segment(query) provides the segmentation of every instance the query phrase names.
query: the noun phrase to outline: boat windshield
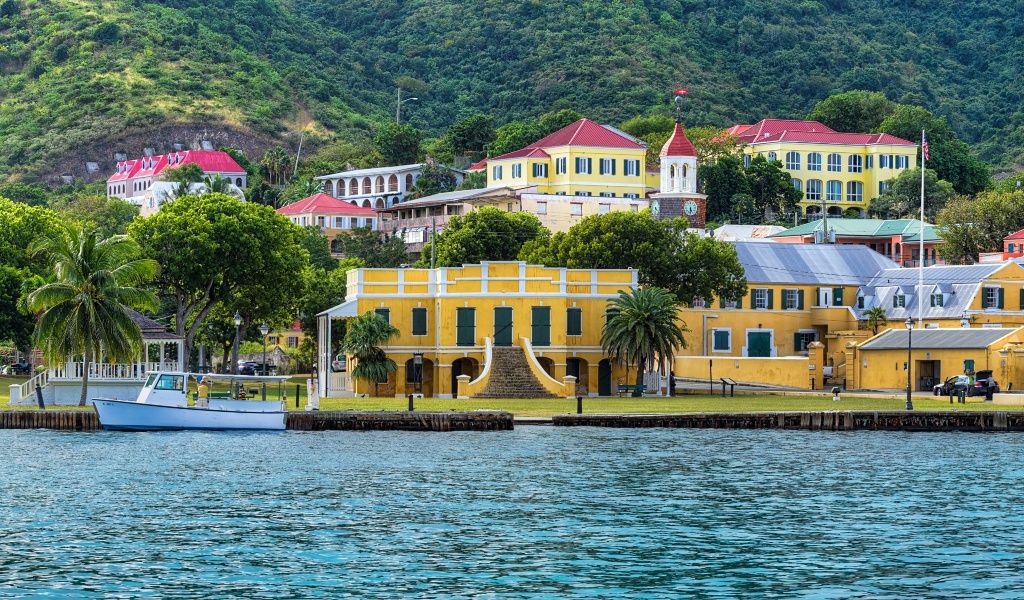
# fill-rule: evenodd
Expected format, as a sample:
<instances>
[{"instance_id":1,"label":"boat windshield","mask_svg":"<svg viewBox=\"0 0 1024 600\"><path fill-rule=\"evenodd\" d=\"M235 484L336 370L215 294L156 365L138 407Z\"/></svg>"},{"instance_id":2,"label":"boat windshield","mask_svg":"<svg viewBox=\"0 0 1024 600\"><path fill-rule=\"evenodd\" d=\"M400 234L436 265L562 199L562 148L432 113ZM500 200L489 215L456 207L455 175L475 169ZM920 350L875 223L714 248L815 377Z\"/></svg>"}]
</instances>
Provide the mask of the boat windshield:
<instances>
[{"instance_id":1,"label":"boat windshield","mask_svg":"<svg viewBox=\"0 0 1024 600\"><path fill-rule=\"evenodd\" d=\"M148 388L152 388L158 376L154 374L149 374L144 387Z\"/></svg>"},{"instance_id":2,"label":"boat windshield","mask_svg":"<svg viewBox=\"0 0 1024 600\"><path fill-rule=\"evenodd\" d=\"M184 376L180 375L171 375L165 374L160 376L160 378L156 385L155 389L160 390L182 391L184 388Z\"/></svg>"}]
</instances>

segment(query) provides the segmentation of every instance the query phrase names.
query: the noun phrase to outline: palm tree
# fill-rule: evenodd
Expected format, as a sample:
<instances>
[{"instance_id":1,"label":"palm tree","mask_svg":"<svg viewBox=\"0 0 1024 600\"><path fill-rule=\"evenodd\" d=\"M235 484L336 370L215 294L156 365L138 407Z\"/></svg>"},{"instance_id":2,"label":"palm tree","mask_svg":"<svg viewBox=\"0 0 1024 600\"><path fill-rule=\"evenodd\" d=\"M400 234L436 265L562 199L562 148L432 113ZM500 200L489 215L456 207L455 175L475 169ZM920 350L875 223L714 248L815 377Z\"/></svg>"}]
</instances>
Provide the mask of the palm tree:
<instances>
[{"instance_id":1,"label":"palm tree","mask_svg":"<svg viewBox=\"0 0 1024 600\"><path fill-rule=\"evenodd\" d=\"M139 287L155 275L158 263L150 259L138 258L138 247L125 236L120 235L101 240L94 230L76 229L37 239L30 248L33 254L47 257L51 262L54 281L35 289L28 297L28 309L39 314L33 337L34 344L41 349L48 363L52 365L60 364L79 356L83 357L83 378L79 405L84 407L87 397L89 367L94 359L103 357L114 362L131 362L142 345L140 326L132 319L129 309L155 310L157 303L155 295Z\"/></svg>"},{"instance_id":2,"label":"palm tree","mask_svg":"<svg viewBox=\"0 0 1024 600\"><path fill-rule=\"evenodd\" d=\"M397 371L397 365L379 346L384 344L399 334L398 330L382 317L373 311L369 311L349 321L342 345L342 351L353 356L356 361L356 365L352 372L353 377L373 382L375 397L378 390L378 383L382 380L386 381L389 374Z\"/></svg>"},{"instance_id":3,"label":"palm tree","mask_svg":"<svg viewBox=\"0 0 1024 600\"><path fill-rule=\"evenodd\" d=\"M877 306L868 309L864 311L863 316L865 319L867 327L871 329L873 334L877 334L880 327L883 327L887 325L887 318L884 308Z\"/></svg>"},{"instance_id":4,"label":"palm tree","mask_svg":"<svg viewBox=\"0 0 1024 600\"><path fill-rule=\"evenodd\" d=\"M616 359L637 365L636 386L642 385L645 371L660 367L664 369L665 363L671 361L675 349L686 347L684 332L688 330L679 319L679 303L674 295L662 288L648 287L620 293L619 297L609 303L608 316L602 334L602 346L605 352Z\"/></svg>"},{"instance_id":5,"label":"palm tree","mask_svg":"<svg viewBox=\"0 0 1024 600\"><path fill-rule=\"evenodd\" d=\"M206 186L209 193L231 193L231 184L230 180L218 175L213 176L208 176L204 178L203 182Z\"/></svg>"}]
</instances>

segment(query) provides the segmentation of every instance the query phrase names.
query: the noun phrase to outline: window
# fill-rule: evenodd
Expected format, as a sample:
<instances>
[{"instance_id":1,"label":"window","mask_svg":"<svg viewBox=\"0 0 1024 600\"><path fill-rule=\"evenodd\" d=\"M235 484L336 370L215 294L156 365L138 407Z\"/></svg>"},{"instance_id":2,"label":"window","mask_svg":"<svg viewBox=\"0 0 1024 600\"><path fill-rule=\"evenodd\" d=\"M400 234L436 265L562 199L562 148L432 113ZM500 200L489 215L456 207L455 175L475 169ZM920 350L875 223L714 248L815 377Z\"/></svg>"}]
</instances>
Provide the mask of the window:
<instances>
[{"instance_id":1,"label":"window","mask_svg":"<svg viewBox=\"0 0 1024 600\"><path fill-rule=\"evenodd\" d=\"M820 201L822 196L822 180L810 179L806 183L806 199L810 201Z\"/></svg>"},{"instance_id":2,"label":"window","mask_svg":"<svg viewBox=\"0 0 1024 600\"><path fill-rule=\"evenodd\" d=\"M635 199L639 198L639 194L635 193L623 193L623 198L631 199Z\"/></svg>"},{"instance_id":3,"label":"window","mask_svg":"<svg viewBox=\"0 0 1024 600\"><path fill-rule=\"evenodd\" d=\"M531 326L532 332L531 341L534 346L550 346L550 306L535 306L531 308Z\"/></svg>"},{"instance_id":4,"label":"window","mask_svg":"<svg viewBox=\"0 0 1024 600\"><path fill-rule=\"evenodd\" d=\"M932 293L930 299L930 307L943 307L944 298L942 293Z\"/></svg>"},{"instance_id":5,"label":"window","mask_svg":"<svg viewBox=\"0 0 1024 600\"><path fill-rule=\"evenodd\" d=\"M536 204L536 208L535 210L536 214L547 215L547 201L538 201Z\"/></svg>"},{"instance_id":6,"label":"window","mask_svg":"<svg viewBox=\"0 0 1024 600\"><path fill-rule=\"evenodd\" d=\"M826 201L838 201L842 200L842 182L837 180L830 180L827 182L826 195Z\"/></svg>"},{"instance_id":7,"label":"window","mask_svg":"<svg viewBox=\"0 0 1024 600\"><path fill-rule=\"evenodd\" d=\"M898 294L893 296L893 307L897 308L906 307L906 296L902 294Z\"/></svg>"},{"instance_id":8,"label":"window","mask_svg":"<svg viewBox=\"0 0 1024 600\"><path fill-rule=\"evenodd\" d=\"M545 163L532 163L532 173L533 177L547 178L548 173L548 165Z\"/></svg>"},{"instance_id":9,"label":"window","mask_svg":"<svg viewBox=\"0 0 1024 600\"><path fill-rule=\"evenodd\" d=\"M640 176L640 160L630 160L628 159L623 161L624 167L624 174L627 176Z\"/></svg>"},{"instance_id":10,"label":"window","mask_svg":"<svg viewBox=\"0 0 1024 600\"><path fill-rule=\"evenodd\" d=\"M791 179L791 184L794 189L798 191L802 191L802 181L799 179L795 178Z\"/></svg>"},{"instance_id":11,"label":"window","mask_svg":"<svg viewBox=\"0 0 1024 600\"><path fill-rule=\"evenodd\" d=\"M893 155L879 155L879 167L885 169L893 167Z\"/></svg>"},{"instance_id":12,"label":"window","mask_svg":"<svg viewBox=\"0 0 1024 600\"><path fill-rule=\"evenodd\" d=\"M600 197L610 198L614 198L615 194L611 192L602 192L598 195L600 195Z\"/></svg>"},{"instance_id":13,"label":"window","mask_svg":"<svg viewBox=\"0 0 1024 600\"><path fill-rule=\"evenodd\" d=\"M827 170L830 172L841 172L842 162L841 155L837 153L832 153L828 155L827 162Z\"/></svg>"},{"instance_id":14,"label":"window","mask_svg":"<svg viewBox=\"0 0 1024 600\"><path fill-rule=\"evenodd\" d=\"M873 167L874 160L874 156L869 154L866 158L866 168L868 169L872 169Z\"/></svg>"},{"instance_id":15,"label":"window","mask_svg":"<svg viewBox=\"0 0 1024 600\"><path fill-rule=\"evenodd\" d=\"M378 308L373 311L382 318L385 322L390 323L390 310L386 308Z\"/></svg>"},{"instance_id":16,"label":"window","mask_svg":"<svg viewBox=\"0 0 1024 600\"><path fill-rule=\"evenodd\" d=\"M609 158L601 158L599 166L599 173L602 175L616 175L616 160Z\"/></svg>"},{"instance_id":17,"label":"window","mask_svg":"<svg viewBox=\"0 0 1024 600\"><path fill-rule=\"evenodd\" d=\"M279 336L273 335L267 337L268 344L277 345L279 342Z\"/></svg>"},{"instance_id":18,"label":"window","mask_svg":"<svg viewBox=\"0 0 1024 600\"><path fill-rule=\"evenodd\" d=\"M422 307L412 308L412 335L417 336L422 336L427 335L427 309Z\"/></svg>"},{"instance_id":19,"label":"window","mask_svg":"<svg viewBox=\"0 0 1024 600\"><path fill-rule=\"evenodd\" d=\"M512 178L518 178L522 176L522 163L517 163L512 165Z\"/></svg>"},{"instance_id":20,"label":"window","mask_svg":"<svg viewBox=\"0 0 1024 600\"><path fill-rule=\"evenodd\" d=\"M783 292L783 309L790 310L802 310L804 307L804 297L803 290L797 289L785 289Z\"/></svg>"},{"instance_id":21,"label":"window","mask_svg":"<svg viewBox=\"0 0 1024 600\"><path fill-rule=\"evenodd\" d=\"M459 346L471 346L475 345L475 308L456 308L456 344Z\"/></svg>"},{"instance_id":22,"label":"window","mask_svg":"<svg viewBox=\"0 0 1024 600\"><path fill-rule=\"evenodd\" d=\"M774 151L770 151L767 155L767 160L769 161L773 161L777 160L777 156L775 152Z\"/></svg>"},{"instance_id":23,"label":"window","mask_svg":"<svg viewBox=\"0 0 1024 600\"><path fill-rule=\"evenodd\" d=\"M799 331L794 334L794 346L795 352L806 352L808 344L817 340L817 331Z\"/></svg>"},{"instance_id":24,"label":"window","mask_svg":"<svg viewBox=\"0 0 1024 600\"><path fill-rule=\"evenodd\" d=\"M852 202L863 202L863 183L858 181L851 181L847 183L847 201Z\"/></svg>"},{"instance_id":25,"label":"window","mask_svg":"<svg viewBox=\"0 0 1024 600\"><path fill-rule=\"evenodd\" d=\"M567 171L567 157L556 158L555 164L556 168L556 174L565 174Z\"/></svg>"},{"instance_id":26,"label":"window","mask_svg":"<svg viewBox=\"0 0 1024 600\"><path fill-rule=\"evenodd\" d=\"M821 171L821 153L810 153L807 158L808 170L815 171Z\"/></svg>"},{"instance_id":27,"label":"window","mask_svg":"<svg viewBox=\"0 0 1024 600\"><path fill-rule=\"evenodd\" d=\"M632 212L639 212L639 205L633 204L631 204L630 207Z\"/></svg>"},{"instance_id":28,"label":"window","mask_svg":"<svg viewBox=\"0 0 1024 600\"><path fill-rule=\"evenodd\" d=\"M577 157L575 160L575 170L576 174L592 174L592 159L584 157Z\"/></svg>"},{"instance_id":29,"label":"window","mask_svg":"<svg viewBox=\"0 0 1024 600\"><path fill-rule=\"evenodd\" d=\"M582 336L582 309L578 308L567 308L567 326L566 335L571 336Z\"/></svg>"},{"instance_id":30,"label":"window","mask_svg":"<svg viewBox=\"0 0 1024 600\"><path fill-rule=\"evenodd\" d=\"M858 296L857 301L857 308L860 309L864 309L865 307L865 298L862 296Z\"/></svg>"},{"instance_id":31,"label":"window","mask_svg":"<svg viewBox=\"0 0 1024 600\"><path fill-rule=\"evenodd\" d=\"M909 168L909 156L895 156L895 169L905 169Z\"/></svg>"},{"instance_id":32,"label":"window","mask_svg":"<svg viewBox=\"0 0 1024 600\"><path fill-rule=\"evenodd\" d=\"M1000 287L985 287L983 295L983 308L987 309L991 308L998 309L1003 309L1003 289Z\"/></svg>"},{"instance_id":33,"label":"window","mask_svg":"<svg viewBox=\"0 0 1024 600\"><path fill-rule=\"evenodd\" d=\"M588 197L592 196L592 193L588 191L577 191L575 195L577 196Z\"/></svg>"},{"instance_id":34,"label":"window","mask_svg":"<svg viewBox=\"0 0 1024 600\"><path fill-rule=\"evenodd\" d=\"M184 376L178 375L161 375L154 389L168 391L182 391L184 384Z\"/></svg>"},{"instance_id":35,"label":"window","mask_svg":"<svg viewBox=\"0 0 1024 600\"><path fill-rule=\"evenodd\" d=\"M570 203L570 212L571 216L582 216L582 203Z\"/></svg>"},{"instance_id":36,"label":"window","mask_svg":"<svg viewBox=\"0 0 1024 600\"><path fill-rule=\"evenodd\" d=\"M712 351L717 352L731 352L731 329L716 329L712 329Z\"/></svg>"},{"instance_id":37,"label":"window","mask_svg":"<svg viewBox=\"0 0 1024 600\"><path fill-rule=\"evenodd\" d=\"M758 288L753 290L753 308L758 309L772 309L772 290L764 288Z\"/></svg>"},{"instance_id":38,"label":"window","mask_svg":"<svg viewBox=\"0 0 1024 600\"><path fill-rule=\"evenodd\" d=\"M602 203L600 203L598 209L598 214L606 214L610 212L610 204Z\"/></svg>"},{"instance_id":39,"label":"window","mask_svg":"<svg viewBox=\"0 0 1024 600\"><path fill-rule=\"evenodd\" d=\"M863 157L859 155L850 155L848 161L848 171L852 173L861 173L863 170L862 163Z\"/></svg>"},{"instance_id":40,"label":"window","mask_svg":"<svg viewBox=\"0 0 1024 600\"><path fill-rule=\"evenodd\" d=\"M751 164L751 156L749 155L744 155L744 166L745 168L749 168Z\"/></svg>"},{"instance_id":41,"label":"window","mask_svg":"<svg viewBox=\"0 0 1024 600\"><path fill-rule=\"evenodd\" d=\"M502 180L502 166L494 166L492 169L492 179L497 180Z\"/></svg>"},{"instance_id":42,"label":"window","mask_svg":"<svg viewBox=\"0 0 1024 600\"><path fill-rule=\"evenodd\" d=\"M879 182L879 193L880 195L884 193L889 187L889 182L887 181L881 181L883 182Z\"/></svg>"},{"instance_id":43,"label":"window","mask_svg":"<svg viewBox=\"0 0 1024 600\"><path fill-rule=\"evenodd\" d=\"M287 348L297 348L299 344L298 342L299 340L298 336L288 336L286 342Z\"/></svg>"},{"instance_id":44,"label":"window","mask_svg":"<svg viewBox=\"0 0 1024 600\"><path fill-rule=\"evenodd\" d=\"M707 303L704 298L696 297L690 304L690 308L698 309L702 309L707 307Z\"/></svg>"},{"instance_id":45,"label":"window","mask_svg":"<svg viewBox=\"0 0 1024 600\"><path fill-rule=\"evenodd\" d=\"M799 170L801 160L799 152L791 151L786 153L786 170Z\"/></svg>"}]
</instances>

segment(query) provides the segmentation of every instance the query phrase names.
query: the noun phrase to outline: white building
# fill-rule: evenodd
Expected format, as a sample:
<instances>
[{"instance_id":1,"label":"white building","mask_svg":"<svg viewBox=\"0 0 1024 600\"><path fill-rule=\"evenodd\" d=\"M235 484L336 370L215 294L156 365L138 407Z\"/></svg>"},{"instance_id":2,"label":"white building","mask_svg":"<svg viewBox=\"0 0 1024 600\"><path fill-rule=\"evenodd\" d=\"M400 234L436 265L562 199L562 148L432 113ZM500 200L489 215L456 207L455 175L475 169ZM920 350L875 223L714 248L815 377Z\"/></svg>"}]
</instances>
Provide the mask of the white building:
<instances>
[{"instance_id":1,"label":"white building","mask_svg":"<svg viewBox=\"0 0 1024 600\"><path fill-rule=\"evenodd\" d=\"M424 163L354 170L316 177L315 179L324 183L324 192L334 197L348 201L358 206L377 209L389 208L396 204L404 201L412 190L421 173ZM463 181L464 172L444 166L454 174L457 186Z\"/></svg>"},{"instance_id":2,"label":"white building","mask_svg":"<svg viewBox=\"0 0 1024 600\"><path fill-rule=\"evenodd\" d=\"M247 174L230 155L222 151L187 150L123 161L116 163L115 173L107 179L107 197L114 197L126 200L140 207L144 216L157 211L161 203L166 200L167 190L176 185L163 181L161 175L167 170L190 164L196 164L207 177L221 177L227 180L238 194L247 187Z\"/></svg>"}]
</instances>

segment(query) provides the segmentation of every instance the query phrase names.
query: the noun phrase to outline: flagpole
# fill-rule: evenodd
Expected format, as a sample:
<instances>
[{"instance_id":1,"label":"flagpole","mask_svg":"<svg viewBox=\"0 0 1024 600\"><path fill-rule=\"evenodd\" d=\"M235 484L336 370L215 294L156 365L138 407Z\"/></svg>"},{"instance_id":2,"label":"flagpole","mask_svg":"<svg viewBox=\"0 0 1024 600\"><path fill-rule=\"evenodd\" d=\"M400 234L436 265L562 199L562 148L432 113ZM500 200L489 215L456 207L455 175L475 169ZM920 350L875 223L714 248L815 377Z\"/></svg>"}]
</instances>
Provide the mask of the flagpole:
<instances>
[{"instance_id":1,"label":"flagpole","mask_svg":"<svg viewBox=\"0 0 1024 600\"><path fill-rule=\"evenodd\" d=\"M924 283L924 262L925 264L924 235L925 203L925 130L922 128L921 161L920 167L921 171L921 193L920 216L919 245L919 275L918 296L919 306L918 325L920 329L924 327L923 320L924 298L923 299Z\"/></svg>"}]
</instances>

